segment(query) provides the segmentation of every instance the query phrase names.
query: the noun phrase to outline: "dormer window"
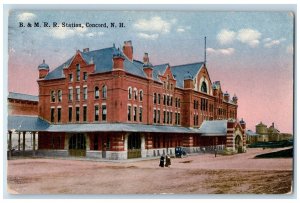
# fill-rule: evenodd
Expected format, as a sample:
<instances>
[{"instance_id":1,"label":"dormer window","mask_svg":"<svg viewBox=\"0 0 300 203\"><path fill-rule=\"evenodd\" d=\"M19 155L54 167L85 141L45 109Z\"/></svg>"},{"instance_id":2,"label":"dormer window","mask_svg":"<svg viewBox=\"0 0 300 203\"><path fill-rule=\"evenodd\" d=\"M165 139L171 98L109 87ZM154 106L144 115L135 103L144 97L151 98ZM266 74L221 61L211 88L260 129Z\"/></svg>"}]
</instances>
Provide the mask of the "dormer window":
<instances>
[{"instance_id":1,"label":"dormer window","mask_svg":"<svg viewBox=\"0 0 300 203\"><path fill-rule=\"evenodd\" d=\"M203 92L207 93L207 86L205 82L203 81L201 85L201 92Z\"/></svg>"}]
</instances>

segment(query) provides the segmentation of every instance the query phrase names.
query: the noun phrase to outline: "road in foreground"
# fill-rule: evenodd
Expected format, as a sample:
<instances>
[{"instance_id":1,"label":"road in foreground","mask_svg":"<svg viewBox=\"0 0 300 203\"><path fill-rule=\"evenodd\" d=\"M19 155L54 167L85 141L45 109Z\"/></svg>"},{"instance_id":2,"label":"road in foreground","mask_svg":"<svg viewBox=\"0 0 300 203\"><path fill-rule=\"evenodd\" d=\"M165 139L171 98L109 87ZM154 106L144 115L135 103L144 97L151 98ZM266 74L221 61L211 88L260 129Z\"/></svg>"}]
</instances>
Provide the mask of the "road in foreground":
<instances>
[{"instance_id":1,"label":"road in foreground","mask_svg":"<svg viewBox=\"0 0 300 203\"><path fill-rule=\"evenodd\" d=\"M158 168L159 160L148 160L136 162L128 161L119 163L54 159L27 159L9 160L7 174L8 192L12 194L167 194L218 194L222 193L231 194L284 194L290 192L293 176L293 160L290 158L280 159L254 159L254 155L275 151L280 149L248 149L247 153L239 154L231 156L223 156L219 155L215 158L213 154L196 155L183 158L172 159L172 164L170 168Z\"/></svg>"}]
</instances>

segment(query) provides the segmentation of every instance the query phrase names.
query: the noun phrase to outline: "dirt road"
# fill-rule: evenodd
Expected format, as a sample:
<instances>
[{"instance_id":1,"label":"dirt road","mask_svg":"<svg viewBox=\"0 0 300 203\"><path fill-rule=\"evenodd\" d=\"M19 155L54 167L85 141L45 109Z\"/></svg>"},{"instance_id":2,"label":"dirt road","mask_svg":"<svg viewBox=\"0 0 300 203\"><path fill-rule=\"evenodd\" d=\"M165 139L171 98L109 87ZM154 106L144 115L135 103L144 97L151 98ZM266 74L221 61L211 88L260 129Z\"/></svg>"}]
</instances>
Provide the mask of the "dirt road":
<instances>
[{"instance_id":1,"label":"dirt road","mask_svg":"<svg viewBox=\"0 0 300 203\"><path fill-rule=\"evenodd\" d=\"M283 159L254 159L253 157L258 154L276 151L276 149L248 149L247 153L239 154L231 156L220 156L214 157L214 154L209 154L190 156L180 159L172 159L172 164L170 168L158 168L159 160L147 160L136 162L131 161L116 163L108 162L53 159L28 159L8 160L7 180L10 193L27 194L218 194L222 193L231 194L281 194L290 192L293 176L293 162L291 158Z\"/></svg>"}]
</instances>

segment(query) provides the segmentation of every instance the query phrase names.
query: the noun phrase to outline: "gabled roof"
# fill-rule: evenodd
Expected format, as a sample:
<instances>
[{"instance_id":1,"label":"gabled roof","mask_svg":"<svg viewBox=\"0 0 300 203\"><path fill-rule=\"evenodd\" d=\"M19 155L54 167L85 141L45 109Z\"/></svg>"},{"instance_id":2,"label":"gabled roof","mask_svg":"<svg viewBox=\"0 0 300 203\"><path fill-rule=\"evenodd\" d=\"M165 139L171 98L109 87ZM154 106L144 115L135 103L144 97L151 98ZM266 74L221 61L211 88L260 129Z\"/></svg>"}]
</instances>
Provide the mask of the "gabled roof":
<instances>
[{"instance_id":1,"label":"gabled roof","mask_svg":"<svg viewBox=\"0 0 300 203\"><path fill-rule=\"evenodd\" d=\"M25 131L47 131L45 130L49 127L49 123L43 120L36 116L8 116L8 130Z\"/></svg>"},{"instance_id":2,"label":"gabled roof","mask_svg":"<svg viewBox=\"0 0 300 203\"><path fill-rule=\"evenodd\" d=\"M182 88L183 88L184 82L184 77L188 72L192 77L194 79L199 71L200 71L204 64L203 62L197 62L195 63L187 64L183 65L173 66L171 67L171 71L173 75L176 80L176 86Z\"/></svg>"},{"instance_id":3,"label":"gabled roof","mask_svg":"<svg viewBox=\"0 0 300 203\"><path fill-rule=\"evenodd\" d=\"M212 120L210 121L204 121L200 127L199 129L201 134L201 135L206 136L222 135L226 136L227 132L227 120Z\"/></svg>"},{"instance_id":4,"label":"gabled roof","mask_svg":"<svg viewBox=\"0 0 300 203\"><path fill-rule=\"evenodd\" d=\"M166 70L169 65L167 62L166 64L164 64L153 66L153 79L157 81L160 81L159 77L157 76L162 75L164 74Z\"/></svg>"},{"instance_id":5,"label":"gabled roof","mask_svg":"<svg viewBox=\"0 0 300 203\"><path fill-rule=\"evenodd\" d=\"M19 93L9 92L8 99L14 99L18 100L29 101L38 102L39 100L38 96L31 95Z\"/></svg>"},{"instance_id":6,"label":"gabled roof","mask_svg":"<svg viewBox=\"0 0 300 203\"><path fill-rule=\"evenodd\" d=\"M113 67L113 53L117 51L118 50L114 47L108 47L110 48L106 48L92 51L84 52L79 51L81 55L87 64L90 64L91 60L94 63L96 68L95 73L102 73L112 71ZM143 70L143 63L140 62L135 60L131 61L126 57L125 56L124 64L124 68L126 72L142 77L146 78L146 75ZM64 67L68 67L73 60L74 56L73 56L65 62L52 71L48 73L48 74L45 78L45 80L64 78L63 69Z\"/></svg>"}]
</instances>

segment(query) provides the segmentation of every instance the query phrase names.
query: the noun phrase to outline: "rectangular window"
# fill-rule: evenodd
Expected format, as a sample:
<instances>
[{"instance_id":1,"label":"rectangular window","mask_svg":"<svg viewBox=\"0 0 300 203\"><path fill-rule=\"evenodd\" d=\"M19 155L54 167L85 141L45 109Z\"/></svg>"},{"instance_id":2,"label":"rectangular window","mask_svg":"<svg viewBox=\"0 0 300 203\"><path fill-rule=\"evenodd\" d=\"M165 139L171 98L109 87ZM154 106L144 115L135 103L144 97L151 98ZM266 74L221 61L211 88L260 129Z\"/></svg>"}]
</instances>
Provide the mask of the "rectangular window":
<instances>
[{"instance_id":1,"label":"rectangular window","mask_svg":"<svg viewBox=\"0 0 300 203\"><path fill-rule=\"evenodd\" d=\"M157 110L157 123L160 123L160 110Z\"/></svg>"},{"instance_id":2,"label":"rectangular window","mask_svg":"<svg viewBox=\"0 0 300 203\"><path fill-rule=\"evenodd\" d=\"M170 97L170 106L172 106L173 102L173 97Z\"/></svg>"},{"instance_id":3,"label":"rectangular window","mask_svg":"<svg viewBox=\"0 0 300 203\"><path fill-rule=\"evenodd\" d=\"M178 107L179 109L181 104L180 103L180 99L178 99Z\"/></svg>"},{"instance_id":4,"label":"rectangular window","mask_svg":"<svg viewBox=\"0 0 300 203\"><path fill-rule=\"evenodd\" d=\"M83 80L86 81L87 81L87 72L83 72Z\"/></svg>"},{"instance_id":5,"label":"rectangular window","mask_svg":"<svg viewBox=\"0 0 300 203\"><path fill-rule=\"evenodd\" d=\"M87 106L83 106L83 121L87 121Z\"/></svg>"},{"instance_id":6,"label":"rectangular window","mask_svg":"<svg viewBox=\"0 0 300 203\"><path fill-rule=\"evenodd\" d=\"M169 107L170 103L170 96L168 94L167 99L167 104Z\"/></svg>"},{"instance_id":7,"label":"rectangular window","mask_svg":"<svg viewBox=\"0 0 300 203\"><path fill-rule=\"evenodd\" d=\"M76 107L76 121L78 122L80 119L80 107Z\"/></svg>"},{"instance_id":8,"label":"rectangular window","mask_svg":"<svg viewBox=\"0 0 300 203\"><path fill-rule=\"evenodd\" d=\"M58 108L57 111L57 121L58 123L61 122L61 108Z\"/></svg>"},{"instance_id":9,"label":"rectangular window","mask_svg":"<svg viewBox=\"0 0 300 203\"><path fill-rule=\"evenodd\" d=\"M79 81L80 79L80 64L76 64L76 80Z\"/></svg>"},{"instance_id":10,"label":"rectangular window","mask_svg":"<svg viewBox=\"0 0 300 203\"><path fill-rule=\"evenodd\" d=\"M156 109L154 109L153 114L153 123L156 123Z\"/></svg>"},{"instance_id":11,"label":"rectangular window","mask_svg":"<svg viewBox=\"0 0 300 203\"><path fill-rule=\"evenodd\" d=\"M170 119L169 117L171 115L169 113L171 112L167 112L167 123L169 123Z\"/></svg>"},{"instance_id":12,"label":"rectangular window","mask_svg":"<svg viewBox=\"0 0 300 203\"><path fill-rule=\"evenodd\" d=\"M102 105L102 121L106 121L107 117L107 110L106 105Z\"/></svg>"},{"instance_id":13,"label":"rectangular window","mask_svg":"<svg viewBox=\"0 0 300 203\"><path fill-rule=\"evenodd\" d=\"M173 114L174 113L170 112L170 124L172 124L172 118Z\"/></svg>"},{"instance_id":14,"label":"rectangular window","mask_svg":"<svg viewBox=\"0 0 300 203\"><path fill-rule=\"evenodd\" d=\"M154 94L154 104L156 104L156 103L157 97L156 99L157 94L155 92Z\"/></svg>"},{"instance_id":15,"label":"rectangular window","mask_svg":"<svg viewBox=\"0 0 300 203\"><path fill-rule=\"evenodd\" d=\"M176 126L178 123L177 116L177 112L175 112L175 122Z\"/></svg>"},{"instance_id":16,"label":"rectangular window","mask_svg":"<svg viewBox=\"0 0 300 203\"><path fill-rule=\"evenodd\" d=\"M86 100L87 100L87 87L84 87L83 90L83 99Z\"/></svg>"},{"instance_id":17,"label":"rectangular window","mask_svg":"<svg viewBox=\"0 0 300 203\"><path fill-rule=\"evenodd\" d=\"M159 93L158 95L158 99L157 97L158 103L159 105L160 103L161 97L160 99L161 95Z\"/></svg>"},{"instance_id":18,"label":"rectangular window","mask_svg":"<svg viewBox=\"0 0 300 203\"><path fill-rule=\"evenodd\" d=\"M134 117L134 121L137 121L137 107L134 107L134 113L133 111L134 115L133 114Z\"/></svg>"},{"instance_id":19,"label":"rectangular window","mask_svg":"<svg viewBox=\"0 0 300 203\"><path fill-rule=\"evenodd\" d=\"M54 113L55 109L53 108L51 108L51 122L54 122L55 116L54 118L55 111Z\"/></svg>"},{"instance_id":20,"label":"rectangular window","mask_svg":"<svg viewBox=\"0 0 300 203\"><path fill-rule=\"evenodd\" d=\"M179 126L181 121L180 117L180 113L178 113L178 124Z\"/></svg>"},{"instance_id":21,"label":"rectangular window","mask_svg":"<svg viewBox=\"0 0 300 203\"><path fill-rule=\"evenodd\" d=\"M99 121L99 106L97 105L94 107L95 111L95 119L94 117L95 121Z\"/></svg>"},{"instance_id":22,"label":"rectangular window","mask_svg":"<svg viewBox=\"0 0 300 203\"><path fill-rule=\"evenodd\" d=\"M128 121L131 121L131 106L128 106Z\"/></svg>"},{"instance_id":23,"label":"rectangular window","mask_svg":"<svg viewBox=\"0 0 300 203\"><path fill-rule=\"evenodd\" d=\"M163 123L166 123L166 111L163 111Z\"/></svg>"},{"instance_id":24,"label":"rectangular window","mask_svg":"<svg viewBox=\"0 0 300 203\"><path fill-rule=\"evenodd\" d=\"M80 99L80 88L76 88L76 100L79 101Z\"/></svg>"},{"instance_id":25,"label":"rectangular window","mask_svg":"<svg viewBox=\"0 0 300 203\"><path fill-rule=\"evenodd\" d=\"M163 105L166 105L166 95L163 95Z\"/></svg>"},{"instance_id":26,"label":"rectangular window","mask_svg":"<svg viewBox=\"0 0 300 203\"><path fill-rule=\"evenodd\" d=\"M142 122L142 116L143 110L141 106L139 109L139 121Z\"/></svg>"},{"instance_id":27,"label":"rectangular window","mask_svg":"<svg viewBox=\"0 0 300 203\"><path fill-rule=\"evenodd\" d=\"M69 122L72 122L72 107L69 107Z\"/></svg>"},{"instance_id":28,"label":"rectangular window","mask_svg":"<svg viewBox=\"0 0 300 203\"><path fill-rule=\"evenodd\" d=\"M72 101L73 99L73 90L71 87L68 91L68 97L69 101Z\"/></svg>"},{"instance_id":29,"label":"rectangular window","mask_svg":"<svg viewBox=\"0 0 300 203\"><path fill-rule=\"evenodd\" d=\"M72 82L73 82L73 74L69 74L69 81Z\"/></svg>"}]
</instances>

